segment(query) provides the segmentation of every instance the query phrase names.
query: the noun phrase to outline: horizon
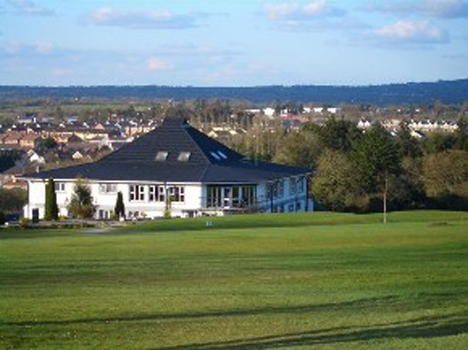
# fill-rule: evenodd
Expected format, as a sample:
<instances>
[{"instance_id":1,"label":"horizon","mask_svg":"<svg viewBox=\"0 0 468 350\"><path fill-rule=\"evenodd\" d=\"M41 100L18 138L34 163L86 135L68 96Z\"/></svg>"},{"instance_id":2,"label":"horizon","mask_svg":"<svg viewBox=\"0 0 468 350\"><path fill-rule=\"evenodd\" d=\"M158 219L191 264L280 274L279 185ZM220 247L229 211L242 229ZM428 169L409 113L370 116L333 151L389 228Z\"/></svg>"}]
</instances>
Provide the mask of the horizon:
<instances>
[{"instance_id":1,"label":"horizon","mask_svg":"<svg viewBox=\"0 0 468 350\"><path fill-rule=\"evenodd\" d=\"M352 88L358 88L375 87L395 85L418 84L434 84L442 82L455 82L468 80L468 77L464 78L460 78L448 80L443 79L439 79L432 81L415 81L395 82L368 84L350 85L328 84L299 84L283 85L279 84L259 85L245 85L233 86L224 85L220 86L200 85L169 85L147 84L112 84L90 85L24 85L0 84L0 87L23 88L85 88L108 87L153 87L176 88L201 88L214 89L237 88L241 89L244 88L263 88L282 87L286 88L303 87L329 87Z\"/></svg>"},{"instance_id":2,"label":"horizon","mask_svg":"<svg viewBox=\"0 0 468 350\"><path fill-rule=\"evenodd\" d=\"M464 0L436 0L386 1L358 0L350 3L343 0L242 0L228 3L210 0L178 0L168 3L158 0L143 0L133 3L128 0L115 1L107 0L84 1L38 0L0 0L0 73L2 85L62 87L73 86L158 86L239 87L280 86L365 86L458 80L468 76L468 36L466 32L468 16L468 2Z\"/></svg>"}]
</instances>

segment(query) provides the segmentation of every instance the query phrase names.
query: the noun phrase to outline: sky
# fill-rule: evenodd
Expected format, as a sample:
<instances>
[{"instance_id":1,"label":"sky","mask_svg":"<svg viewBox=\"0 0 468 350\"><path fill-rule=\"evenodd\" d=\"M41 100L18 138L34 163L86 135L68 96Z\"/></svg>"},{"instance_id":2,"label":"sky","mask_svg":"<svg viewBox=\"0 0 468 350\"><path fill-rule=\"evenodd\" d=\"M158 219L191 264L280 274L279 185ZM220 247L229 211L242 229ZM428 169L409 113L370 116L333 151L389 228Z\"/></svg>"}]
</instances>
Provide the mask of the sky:
<instances>
[{"instance_id":1,"label":"sky","mask_svg":"<svg viewBox=\"0 0 468 350\"><path fill-rule=\"evenodd\" d=\"M0 0L0 85L29 85L52 86L85 85L142 85L209 86L309 85L359 85L446 80L468 78L468 0L355 0L150 0Z\"/></svg>"}]
</instances>

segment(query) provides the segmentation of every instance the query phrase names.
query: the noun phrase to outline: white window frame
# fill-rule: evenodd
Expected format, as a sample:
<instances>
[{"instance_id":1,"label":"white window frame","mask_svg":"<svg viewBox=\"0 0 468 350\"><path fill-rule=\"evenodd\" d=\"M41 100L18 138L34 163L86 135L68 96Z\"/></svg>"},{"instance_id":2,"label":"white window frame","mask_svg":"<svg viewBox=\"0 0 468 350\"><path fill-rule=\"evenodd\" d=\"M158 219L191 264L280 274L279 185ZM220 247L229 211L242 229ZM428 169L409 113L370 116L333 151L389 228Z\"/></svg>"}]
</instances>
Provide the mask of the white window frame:
<instances>
[{"instance_id":1,"label":"white window frame","mask_svg":"<svg viewBox=\"0 0 468 350\"><path fill-rule=\"evenodd\" d=\"M129 201L132 202L144 202L145 200L146 195L145 194L146 190L146 186L142 185L134 184L136 185L130 185L129 188Z\"/></svg>"},{"instance_id":2,"label":"white window frame","mask_svg":"<svg viewBox=\"0 0 468 350\"><path fill-rule=\"evenodd\" d=\"M65 182L55 182L54 184L55 188L55 192L59 193L63 193L66 192L66 186Z\"/></svg>"},{"instance_id":3,"label":"white window frame","mask_svg":"<svg viewBox=\"0 0 468 350\"><path fill-rule=\"evenodd\" d=\"M99 186L99 193L102 194L116 194L117 192L117 184L113 183L100 183Z\"/></svg>"}]
</instances>

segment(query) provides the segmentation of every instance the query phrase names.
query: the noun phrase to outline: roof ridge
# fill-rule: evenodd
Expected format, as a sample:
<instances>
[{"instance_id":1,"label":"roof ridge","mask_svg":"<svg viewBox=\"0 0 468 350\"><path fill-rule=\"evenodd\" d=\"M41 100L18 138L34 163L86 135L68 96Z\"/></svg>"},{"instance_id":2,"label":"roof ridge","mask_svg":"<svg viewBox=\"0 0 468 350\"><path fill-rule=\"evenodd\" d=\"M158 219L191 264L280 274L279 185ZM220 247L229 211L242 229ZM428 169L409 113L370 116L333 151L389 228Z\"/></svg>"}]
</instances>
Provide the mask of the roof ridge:
<instances>
[{"instance_id":1,"label":"roof ridge","mask_svg":"<svg viewBox=\"0 0 468 350\"><path fill-rule=\"evenodd\" d=\"M197 130L191 126L191 125L187 123L182 128L183 130L187 135L191 141L199 150L203 156L208 162L211 166L212 162L204 151L202 147L196 142L192 136L188 131L188 129L190 129Z\"/></svg>"}]
</instances>

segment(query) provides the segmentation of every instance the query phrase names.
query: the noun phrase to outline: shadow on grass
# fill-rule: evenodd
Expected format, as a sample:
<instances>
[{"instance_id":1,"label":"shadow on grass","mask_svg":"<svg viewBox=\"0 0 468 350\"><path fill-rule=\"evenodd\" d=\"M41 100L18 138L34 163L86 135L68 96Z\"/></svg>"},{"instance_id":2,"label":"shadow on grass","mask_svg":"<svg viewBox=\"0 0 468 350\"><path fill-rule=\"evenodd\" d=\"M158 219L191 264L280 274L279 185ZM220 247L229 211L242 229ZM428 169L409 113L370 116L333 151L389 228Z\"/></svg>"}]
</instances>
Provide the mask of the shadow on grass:
<instances>
[{"instance_id":1,"label":"shadow on grass","mask_svg":"<svg viewBox=\"0 0 468 350\"><path fill-rule=\"evenodd\" d=\"M214 350L218 349L229 350L257 350L288 347L321 345L385 339L397 339L430 338L458 335L468 332L468 314L463 313L461 314L454 314L447 316L422 318L395 323L379 324L371 326L339 327L295 333L290 333L260 337L241 339L230 341L183 345L174 347L155 348L154 350Z\"/></svg>"},{"instance_id":2,"label":"shadow on grass","mask_svg":"<svg viewBox=\"0 0 468 350\"><path fill-rule=\"evenodd\" d=\"M35 326L66 325L107 323L149 321L155 320L176 319L191 319L244 316L285 314L298 314L329 311L363 311L367 309L373 309L381 307L391 307L405 301L396 296L385 296L383 297L367 298L363 299L333 303L314 304L290 306L269 307L250 309L240 309L213 311L209 312L165 313L161 313L142 315L127 316L100 318L86 318L67 320L22 321L20 322L5 322L0 324L4 326L26 326L30 327ZM455 298L460 294L456 293L442 293L445 298ZM430 294L422 296L427 304L434 295Z\"/></svg>"},{"instance_id":3,"label":"shadow on grass","mask_svg":"<svg viewBox=\"0 0 468 350\"><path fill-rule=\"evenodd\" d=\"M70 325L76 324L125 322L142 321L172 319L192 319L218 317L250 316L255 315L284 314L304 313L337 310L335 311L358 308L358 309L373 307L380 305L385 305L398 299L392 295L380 298L369 298L352 301L348 301L337 303L332 303L292 306L278 307L269 307L252 309L219 311L192 313L162 313L143 315L101 318L88 318L69 320L30 321L0 323L0 325L7 326L29 326Z\"/></svg>"}]
</instances>

